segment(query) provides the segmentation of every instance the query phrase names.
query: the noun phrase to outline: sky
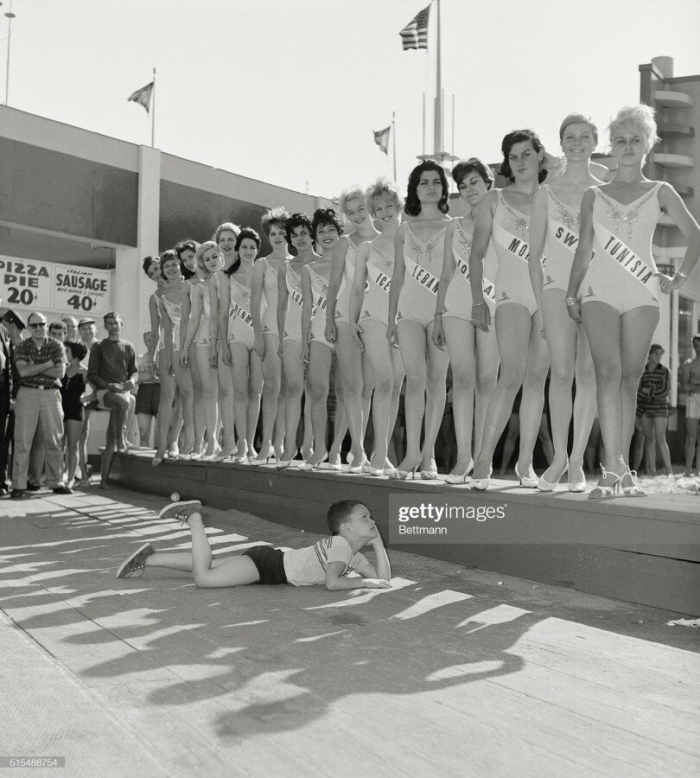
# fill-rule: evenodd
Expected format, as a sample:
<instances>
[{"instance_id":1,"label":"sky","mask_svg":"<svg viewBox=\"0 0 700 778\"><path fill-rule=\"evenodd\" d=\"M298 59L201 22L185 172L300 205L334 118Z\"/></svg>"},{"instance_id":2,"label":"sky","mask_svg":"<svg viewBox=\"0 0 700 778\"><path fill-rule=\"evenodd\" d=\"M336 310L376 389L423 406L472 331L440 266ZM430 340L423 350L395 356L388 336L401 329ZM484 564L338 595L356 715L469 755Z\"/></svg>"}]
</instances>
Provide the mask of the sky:
<instances>
[{"instance_id":1,"label":"sky","mask_svg":"<svg viewBox=\"0 0 700 778\"><path fill-rule=\"evenodd\" d=\"M422 95L433 85L433 52L402 50L399 32L429 0L112 0L13 0L9 106L134 143L150 144L150 117L126 97L151 80L153 67L157 68L155 145L164 152L299 191L334 198L346 185L366 184L378 175L393 175L391 150L387 158L374 143L371 131L385 128L396 115L397 179L403 186L422 149ZM558 124L571 111L588 112L603 129L620 106L639 101L639 65L661 55L675 57L675 76L700 74L700 0L442 0L442 80L446 95L445 150L452 152L452 93L455 97L454 153L497 162L502 135L520 126L537 130L549 151L558 151ZM0 94L5 101L7 19L0 15ZM10 0L3 0L2 13L9 9Z\"/></svg>"}]
</instances>

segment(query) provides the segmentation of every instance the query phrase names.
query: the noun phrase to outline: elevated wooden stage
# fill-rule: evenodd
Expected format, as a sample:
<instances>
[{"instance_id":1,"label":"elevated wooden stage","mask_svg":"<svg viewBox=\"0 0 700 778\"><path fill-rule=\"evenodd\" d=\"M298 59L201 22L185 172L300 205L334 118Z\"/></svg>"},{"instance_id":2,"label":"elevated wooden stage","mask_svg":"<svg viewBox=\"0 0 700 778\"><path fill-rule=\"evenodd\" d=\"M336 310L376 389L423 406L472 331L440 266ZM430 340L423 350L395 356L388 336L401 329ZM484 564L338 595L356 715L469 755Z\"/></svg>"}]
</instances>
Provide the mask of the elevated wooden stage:
<instances>
[{"instance_id":1,"label":"elevated wooden stage","mask_svg":"<svg viewBox=\"0 0 700 778\"><path fill-rule=\"evenodd\" d=\"M281 472L272 465L258 467L218 463L166 462L152 469L150 451L116 455L111 477L126 487L168 497L173 491L218 508L241 510L278 523L325 533L325 513L331 502L349 498L362 500L369 507L389 547L535 581L572 587L576 590L699 616L700 612L700 495L661 494L640 498L618 498L610 500L589 500L586 494L571 494L562 487L548 495L519 488L514 482L494 479L489 492L474 492L463 486L450 486L441 481L398 481L326 470L303 472L295 465ZM422 497L441 505L446 495L458 495L460 503L474 510L507 506L507 517L500 523L501 535L497 542L441 543L435 539L404 544L390 542L389 496ZM561 542L562 535L574 537L583 528L592 540L585 542ZM509 537L519 538L517 543L506 542Z\"/></svg>"}]
</instances>

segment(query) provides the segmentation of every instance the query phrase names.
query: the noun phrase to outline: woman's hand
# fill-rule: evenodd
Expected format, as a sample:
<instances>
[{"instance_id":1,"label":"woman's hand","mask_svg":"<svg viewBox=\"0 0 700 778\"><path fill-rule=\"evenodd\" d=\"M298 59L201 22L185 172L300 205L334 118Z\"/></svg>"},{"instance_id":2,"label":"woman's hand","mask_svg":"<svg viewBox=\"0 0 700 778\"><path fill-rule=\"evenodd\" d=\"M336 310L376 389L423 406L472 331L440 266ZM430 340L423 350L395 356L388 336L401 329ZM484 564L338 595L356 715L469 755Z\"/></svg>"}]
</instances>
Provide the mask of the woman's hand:
<instances>
[{"instance_id":1,"label":"woman's hand","mask_svg":"<svg viewBox=\"0 0 700 778\"><path fill-rule=\"evenodd\" d=\"M324 334L326 339L330 343L336 343L337 337L337 329L334 321L327 316L327 320Z\"/></svg>"},{"instance_id":2,"label":"woman's hand","mask_svg":"<svg viewBox=\"0 0 700 778\"><path fill-rule=\"evenodd\" d=\"M264 337L261 335L256 335L254 341L253 349L260 359L264 361L265 355L265 346Z\"/></svg>"},{"instance_id":3,"label":"woman's hand","mask_svg":"<svg viewBox=\"0 0 700 778\"><path fill-rule=\"evenodd\" d=\"M486 302L483 302L472 305L472 321L475 328L480 329L485 332L488 332L490 327L491 321L490 311Z\"/></svg>"},{"instance_id":4,"label":"woman's hand","mask_svg":"<svg viewBox=\"0 0 700 778\"><path fill-rule=\"evenodd\" d=\"M398 339L397 326L395 322L388 323L386 336L392 348L399 348L399 343Z\"/></svg>"},{"instance_id":5,"label":"woman's hand","mask_svg":"<svg viewBox=\"0 0 700 778\"><path fill-rule=\"evenodd\" d=\"M660 281L660 285L662 293L669 294L673 291L680 288L686 280L685 276L681 274L676 274L671 277L661 273L656 273Z\"/></svg>"},{"instance_id":6,"label":"woman's hand","mask_svg":"<svg viewBox=\"0 0 700 778\"><path fill-rule=\"evenodd\" d=\"M580 301L577 300L571 304L567 305L567 311L571 319L578 323L582 323L582 307Z\"/></svg>"},{"instance_id":7,"label":"woman's hand","mask_svg":"<svg viewBox=\"0 0 700 778\"><path fill-rule=\"evenodd\" d=\"M300 363L303 365L304 369L307 369L309 365L309 361L310 347L308 342L303 344L302 349L300 355Z\"/></svg>"},{"instance_id":8,"label":"woman's hand","mask_svg":"<svg viewBox=\"0 0 700 778\"><path fill-rule=\"evenodd\" d=\"M231 355L230 350L227 343L221 345L220 352L221 350L220 357L224 364L230 367L232 363Z\"/></svg>"},{"instance_id":9,"label":"woman's hand","mask_svg":"<svg viewBox=\"0 0 700 778\"><path fill-rule=\"evenodd\" d=\"M351 331L355 342L361 351L364 351L364 344L362 339L363 331L359 323L355 323L351 325Z\"/></svg>"},{"instance_id":10,"label":"woman's hand","mask_svg":"<svg viewBox=\"0 0 700 778\"><path fill-rule=\"evenodd\" d=\"M435 315L432 335L432 340L435 346L443 352L446 342L443 325L442 315Z\"/></svg>"},{"instance_id":11,"label":"woman's hand","mask_svg":"<svg viewBox=\"0 0 700 778\"><path fill-rule=\"evenodd\" d=\"M180 354L179 362L181 366L186 368L190 366L189 365L188 350L183 349Z\"/></svg>"},{"instance_id":12,"label":"woman's hand","mask_svg":"<svg viewBox=\"0 0 700 778\"><path fill-rule=\"evenodd\" d=\"M217 341L211 339L209 349L209 364L211 368L216 369L218 368L218 364Z\"/></svg>"}]
</instances>

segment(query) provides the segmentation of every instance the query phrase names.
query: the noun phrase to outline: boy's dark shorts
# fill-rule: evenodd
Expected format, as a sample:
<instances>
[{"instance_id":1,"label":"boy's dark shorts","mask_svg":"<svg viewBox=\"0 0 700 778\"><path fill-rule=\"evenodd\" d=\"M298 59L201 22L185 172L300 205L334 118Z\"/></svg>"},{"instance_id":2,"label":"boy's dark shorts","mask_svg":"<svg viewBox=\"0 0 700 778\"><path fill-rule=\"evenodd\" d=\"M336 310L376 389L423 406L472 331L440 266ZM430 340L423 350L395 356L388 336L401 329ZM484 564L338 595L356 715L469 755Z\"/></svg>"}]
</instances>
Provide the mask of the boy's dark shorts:
<instances>
[{"instance_id":1,"label":"boy's dark shorts","mask_svg":"<svg viewBox=\"0 0 700 778\"><path fill-rule=\"evenodd\" d=\"M141 413L153 416L157 416L159 407L161 387L159 383L147 383L139 386L138 392L136 396L135 413L137 414Z\"/></svg>"},{"instance_id":2,"label":"boy's dark shorts","mask_svg":"<svg viewBox=\"0 0 700 778\"><path fill-rule=\"evenodd\" d=\"M243 556L247 556L251 558L257 569L260 575L260 579L258 583L266 585L275 585L288 583L284 568L283 558L284 554L281 550L273 548L269 546L254 546L243 553Z\"/></svg>"}]
</instances>

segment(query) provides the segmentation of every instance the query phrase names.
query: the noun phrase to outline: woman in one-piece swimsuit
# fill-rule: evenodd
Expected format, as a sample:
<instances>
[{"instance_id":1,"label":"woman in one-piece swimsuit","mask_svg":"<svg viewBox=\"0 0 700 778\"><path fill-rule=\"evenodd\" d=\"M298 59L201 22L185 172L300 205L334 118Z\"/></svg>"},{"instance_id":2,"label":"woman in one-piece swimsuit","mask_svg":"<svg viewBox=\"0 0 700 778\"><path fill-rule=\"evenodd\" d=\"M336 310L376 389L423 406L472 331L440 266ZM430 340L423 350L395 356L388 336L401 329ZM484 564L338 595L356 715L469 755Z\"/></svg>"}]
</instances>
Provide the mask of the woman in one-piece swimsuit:
<instances>
[{"instance_id":1,"label":"woman in one-piece swimsuit","mask_svg":"<svg viewBox=\"0 0 700 778\"><path fill-rule=\"evenodd\" d=\"M493 184L493 176L489 168L476 158L459 161L451 173L462 197L470 206L470 213L453 221L448 227L445 243L445 254L437 301L433 340L440 349L447 345L452 371L452 399L453 417L458 453L454 469L445 477L446 483L465 483L473 467L472 448L472 431L474 440L474 456L479 455L487 406L497 380L499 361L499 355L494 328L484 331L475 327L472 321L472 298L469 274L469 259L473 239L475 214ZM489 247L485 257L483 282L484 298L491 314L495 312L495 282L497 263L495 252Z\"/></svg>"},{"instance_id":2,"label":"woman in one-piece swimsuit","mask_svg":"<svg viewBox=\"0 0 700 778\"><path fill-rule=\"evenodd\" d=\"M589 188L582 201L580 236L565 300L570 316L576 321L583 321L592 354L596 378L598 408L605 455L602 477L589 496L595 498L617 495L644 496L645 492L638 486L636 476L627 463L635 420L637 390L660 314L660 295L679 288L693 269L700 254L700 229L676 191L668 183L647 180L642 171L646 156L657 140L653 110L646 105L622 108L610 126L611 152L617 163L617 172L610 184ZM672 278L657 272L652 252L652 236L663 212L672 218L688 242L683 262Z\"/></svg>"}]
</instances>

